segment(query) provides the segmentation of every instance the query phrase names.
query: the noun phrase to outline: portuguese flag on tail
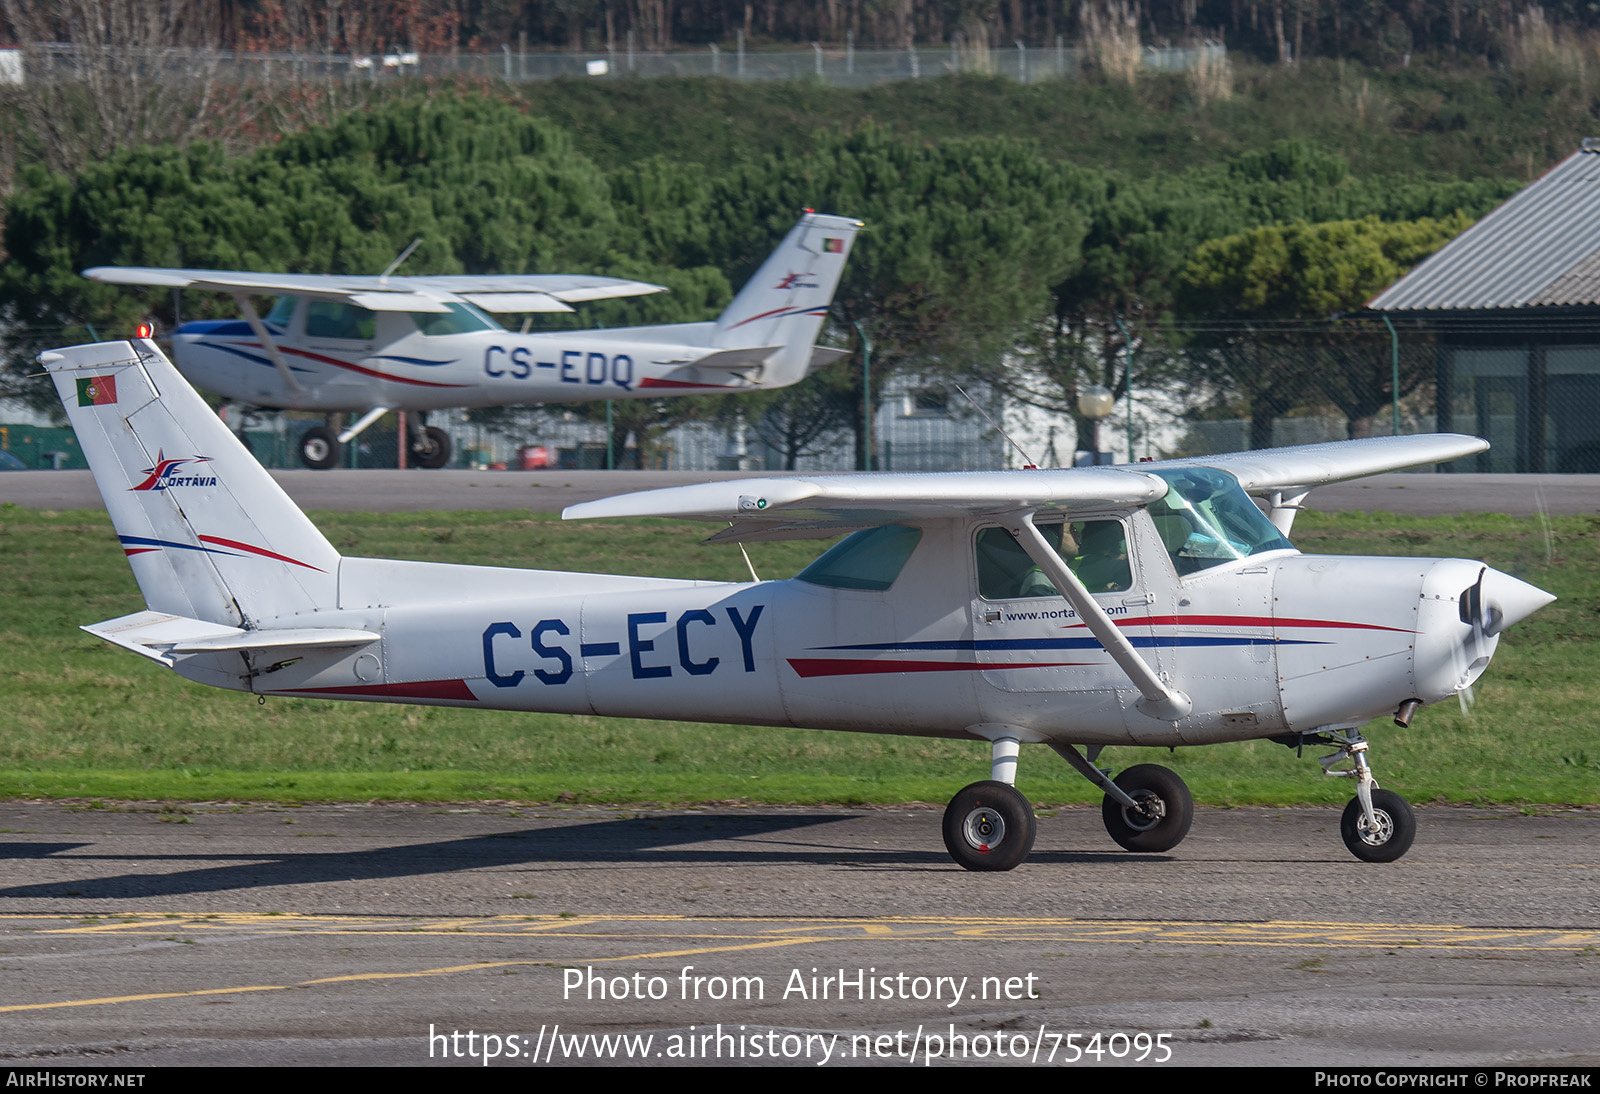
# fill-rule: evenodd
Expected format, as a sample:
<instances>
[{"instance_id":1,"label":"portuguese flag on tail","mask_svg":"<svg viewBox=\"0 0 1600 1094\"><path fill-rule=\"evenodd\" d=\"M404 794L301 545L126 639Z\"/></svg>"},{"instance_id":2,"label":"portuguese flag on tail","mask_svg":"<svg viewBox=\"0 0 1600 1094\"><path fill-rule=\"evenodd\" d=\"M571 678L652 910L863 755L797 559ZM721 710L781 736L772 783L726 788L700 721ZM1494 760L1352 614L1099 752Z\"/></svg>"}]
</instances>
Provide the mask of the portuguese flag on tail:
<instances>
[{"instance_id":1,"label":"portuguese flag on tail","mask_svg":"<svg viewBox=\"0 0 1600 1094\"><path fill-rule=\"evenodd\" d=\"M99 405L115 404L117 400L114 375L94 377L80 378L76 380L77 390L77 405L81 407Z\"/></svg>"}]
</instances>

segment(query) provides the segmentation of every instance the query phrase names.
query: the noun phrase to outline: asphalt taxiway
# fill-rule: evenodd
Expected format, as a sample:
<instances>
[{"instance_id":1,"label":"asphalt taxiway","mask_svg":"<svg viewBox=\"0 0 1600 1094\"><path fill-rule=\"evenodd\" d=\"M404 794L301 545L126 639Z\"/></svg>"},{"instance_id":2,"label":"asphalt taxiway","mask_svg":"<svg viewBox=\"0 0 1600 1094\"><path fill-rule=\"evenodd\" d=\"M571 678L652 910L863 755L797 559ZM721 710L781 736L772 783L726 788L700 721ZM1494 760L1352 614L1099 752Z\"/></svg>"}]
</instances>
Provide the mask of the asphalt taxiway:
<instances>
[{"instance_id":1,"label":"asphalt taxiway","mask_svg":"<svg viewBox=\"0 0 1600 1094\"><path fill-rule=\"evenodd\" d=\"M1600 989L1600 812L1422 807L1416 848L1395 865L1360 864L1339 844L1337 808L1199 810L1191 838L1167 855L1127 855L1104 837L1096 810L1069 809L1041 819L1038 847L1027 865L1006 874L966 874L943 855L937 809L715 808L667 811L492 806L236 806L8 802L0 806L0 1062L132 1067L222 1063L551 1066L566 1064L1039 1064L1596 1066Z\"/></svg>"}]
</instances>

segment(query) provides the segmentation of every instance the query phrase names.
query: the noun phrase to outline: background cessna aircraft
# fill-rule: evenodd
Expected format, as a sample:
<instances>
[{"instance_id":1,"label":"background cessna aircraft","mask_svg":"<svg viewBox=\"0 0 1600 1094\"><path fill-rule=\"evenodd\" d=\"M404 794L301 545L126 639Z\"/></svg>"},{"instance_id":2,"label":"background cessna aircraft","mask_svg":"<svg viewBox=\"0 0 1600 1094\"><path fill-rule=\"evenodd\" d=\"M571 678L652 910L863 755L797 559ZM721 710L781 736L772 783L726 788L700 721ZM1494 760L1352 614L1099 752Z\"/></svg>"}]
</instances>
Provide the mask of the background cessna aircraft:
<instances>
[{"instance_id":1,"label":"background cessna aircraft","mask_svg":"<svg viewBox=\"0 0 1600 1094\"><path fill-rule=\"evenodd\" d=\"M83 275L105 283L205 289L232 294L244 319L183 323L172 336L176 365L194 384L247 406L361 414L343 433L318 426L303 434L299 455L308 468L336 467L341 448L386 412L737 392L787 386L846 352L815 346L860 221L807 212L718 319L709 322L616 329L519 334L507 331L485 313L572 312L571 303L664 291L660 286L612 278L535 275L412 277L270 274L241 271L116 267L88 268ZM413 463L442 468L450 457L450 438L441 428L423 427L407 440ZM249 297L282 293L265 318L258 315Z\"/></svg>"}]
</instances>

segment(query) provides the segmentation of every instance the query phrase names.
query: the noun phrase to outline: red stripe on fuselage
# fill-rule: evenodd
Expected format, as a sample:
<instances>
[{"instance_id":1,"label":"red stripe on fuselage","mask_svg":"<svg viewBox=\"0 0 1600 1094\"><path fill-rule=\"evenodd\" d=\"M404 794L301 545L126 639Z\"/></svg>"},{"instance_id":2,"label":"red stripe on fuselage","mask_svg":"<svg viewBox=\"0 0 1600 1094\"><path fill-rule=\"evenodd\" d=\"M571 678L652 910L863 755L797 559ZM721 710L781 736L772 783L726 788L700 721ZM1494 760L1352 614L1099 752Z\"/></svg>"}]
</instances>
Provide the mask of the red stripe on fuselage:
<instances>
[{"instance_id":1,"label":"red stripe on fuselage","mask_svg":"<svg viewBox=\"0 0 1600 1094\"><path fill-rule=\"evenodd\" d=\"M1165 615L1114 619L1116 626L1216 626L1262 628L1303 628L1362 629L1408 633L1416 633L1405 629L1366 623L1295 618L1217 615ZM1086 627L1085 623L1064 624L1063 629Z\"/></svg>"},{"instance_id":2,"label":"red stripe on fuselage","mask_svg":"<svg viewBox=\"0 0 1600 1094\"><path fill-rule=\"evenodd\" d=\"M370 377L382 380L422 387L451 389L472 386L467 385L436 382L399 376L364 367L335 358L296 348L279 346L280 352L355 372ZM236 343L266 352L259 342Z\"/></svg>"}]
</instances>

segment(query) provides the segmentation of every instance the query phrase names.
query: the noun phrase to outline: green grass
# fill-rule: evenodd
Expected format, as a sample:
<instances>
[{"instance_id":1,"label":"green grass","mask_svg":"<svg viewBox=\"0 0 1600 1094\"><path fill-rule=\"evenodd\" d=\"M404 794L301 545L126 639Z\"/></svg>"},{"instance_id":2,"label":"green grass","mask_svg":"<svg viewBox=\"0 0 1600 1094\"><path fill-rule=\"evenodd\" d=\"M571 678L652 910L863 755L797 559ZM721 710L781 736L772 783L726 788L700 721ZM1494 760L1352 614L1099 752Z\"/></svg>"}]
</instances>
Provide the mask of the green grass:
<instances>
[{"instance_id":1,"label":"green grass","mask_svg":"<svg viewBox=\"0 0 1600 1094\"><path fill-rule=\"evenodd\" d=\"M937 803L988 772L985 744L854 734L275 698L260 706L252 696L203 688L76 629L144 606L103 512L40 512L0 506L0 573L7 591L0 614L8 670L0 677L0 796L168 800L482 800L675 803L726 800L772 803ZM1542 522L1494 516L1428 519L1312 513L1300 517L1296 544L1308 552L1443 555L1478 558L1550 590L1562 600L1507 633L1468 718L1452 702L1423 710L1409 731L1374 722L1372 759L1382 783L1414 800L1592 805L1600 801L1600 747L1593 682L1600 667L1600 520L1573 516ZM747 576L737 548L701 546L707 526L655 521L561 523L547 516L513 518L501 513L397 514L321 513L313 517L342 552L387 557L727 579ZM1165 752L1107 749L1105 762L1120 766L1152 759L1178 769L1202 802L1223 805L1339 802L1350 796L1350 782L1323 778L1313 760L1266 741ZM1027 750L1020 784L1036 803L1094 802L1099 794L1043 749ZM751 544L752 559L762 577L791 576L818 551L816 543Z\"/></svg>"}]
</instances>

